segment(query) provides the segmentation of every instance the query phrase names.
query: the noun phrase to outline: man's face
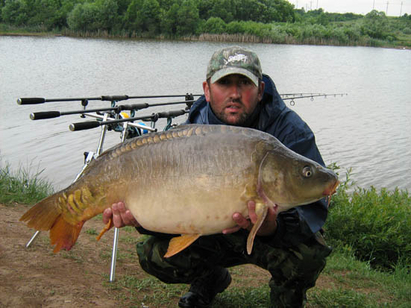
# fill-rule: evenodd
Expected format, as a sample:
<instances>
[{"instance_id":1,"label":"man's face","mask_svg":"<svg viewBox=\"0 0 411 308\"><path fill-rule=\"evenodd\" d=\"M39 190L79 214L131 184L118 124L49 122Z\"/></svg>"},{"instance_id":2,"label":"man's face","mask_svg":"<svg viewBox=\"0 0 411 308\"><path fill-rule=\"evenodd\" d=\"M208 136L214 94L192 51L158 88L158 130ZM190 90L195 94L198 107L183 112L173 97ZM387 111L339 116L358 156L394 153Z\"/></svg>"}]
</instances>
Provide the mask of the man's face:
<instances>
[{"instance_id":1,"label":"man's face","mask_svg":"<svg viewBox=\"0 0 411 308\"><path fill-rule=\"evenodd\" d=\"M264 91L264 82L261 81L259 88L248 78L242 75L236 74L224 76L214 83L206 82L208 81L203 82L203 87L205 96L217 118L226 124L235 125L241 125L245 123L248 118L252 113L261 99Z\"/></svg>"}]
</instances>

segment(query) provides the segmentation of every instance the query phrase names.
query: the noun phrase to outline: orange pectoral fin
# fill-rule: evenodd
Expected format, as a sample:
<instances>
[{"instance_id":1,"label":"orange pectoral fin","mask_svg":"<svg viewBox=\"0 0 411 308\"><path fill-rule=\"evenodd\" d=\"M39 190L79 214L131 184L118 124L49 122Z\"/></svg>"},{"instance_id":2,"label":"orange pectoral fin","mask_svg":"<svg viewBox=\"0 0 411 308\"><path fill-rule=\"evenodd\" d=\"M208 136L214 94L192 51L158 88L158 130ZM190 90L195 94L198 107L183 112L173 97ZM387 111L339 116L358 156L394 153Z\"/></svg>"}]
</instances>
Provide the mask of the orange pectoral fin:
<instances>
[{"instance_id":1,"label":"orange pectoral fin","mask_svg":"<svg viewBox=\"0 0 411 308\"><path fill-rule=\"evenodd\" d=\"M97 237L97 241L99 241L104 234L114 226L112 219L109 220L109 221L104 227L100 233Z\"/></svg>"},{"instance_id":2,"label":"orange pectoral fin","mask_svg":"<svg viewBox=\"0 0 411 308\"><path fill-rule=\"evenodd\" d=\"M77 239L84 224L84 221L81 221L74 225L69 223L60 215L50 230L50 239L52 245L56 245L53 251L55 253L59 252L61 249L70 250L74 245Z\"/></svg>"},{"instance_id":3,"label":"orange pectoral fin","mask_svg":"<svg viewBox=\"0 0 411 308\"><path fill-rule=\"evenodd\" d=\"M171 239L166 253L163 258L168 258L178 253L183 250L189 246L202 235L200 234L193 234L191 235L182 235L179 237L175 237Z\"/></svg>"}]
</instances>

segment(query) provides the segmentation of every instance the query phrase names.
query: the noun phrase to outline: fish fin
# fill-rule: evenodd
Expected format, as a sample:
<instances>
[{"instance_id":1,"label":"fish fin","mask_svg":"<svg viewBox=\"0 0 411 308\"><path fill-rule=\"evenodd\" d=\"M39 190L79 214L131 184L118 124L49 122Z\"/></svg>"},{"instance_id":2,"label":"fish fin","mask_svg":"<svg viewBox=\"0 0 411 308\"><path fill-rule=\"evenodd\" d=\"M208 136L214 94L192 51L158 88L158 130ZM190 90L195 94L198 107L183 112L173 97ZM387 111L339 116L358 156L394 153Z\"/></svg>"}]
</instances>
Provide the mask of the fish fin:
<instances>
[{"instance_id":1,"label":"fish fin","mask_svg":"<svg viewBox=\"0 0 411 308\"><path fill-rule=\"evenodd\" d=\"M99 241L104 234L114 226L114 224L111 218L109 221L104 227L100 233L97 237L97 241Z\"/></svg>"},{"instance_id":2,"label":"fish fin","mask_svg":"<svg viewBox=\"0 0 411 308\"><path fill-rule=\"evenodd\" d=\"M55 223L58 218L61 214L61 210L58 205L58 198L57 193L44 199L32 207L27 211L23 215L20 219L20 221L26 222L28 227L33 228L37 230L44 231L50 230Z\"/></svg>"},{"instance_id":3,"label":"fish fin","mask_svg":"<svg viewBox=\"0 0 411 308\"><path fill-rule=\"evenodd\" d=\"M183 250L189 246L202 235L200 234L189 234L185 235L182 235L178 237L175 237L170 240L168 248L166 253L163 258L168 258L178 253Z\"/></svg>"},{"instance_id":4,"label":"fish fin","mask_svg":"<svg viewBox=\"0 0 411 308\"><path fill-rule=\"evenodd\" d=\"M84 224L84 221L81 221L74 225L64 220L63 216L59 216L54 224L50 230L50 239L52 245L56 245L53 251L55 253L59 252L61 249L70 250L74 245L77 239Z\"/></svg>"},{"instance_id":5,"label":"fish fin","mask_svg":"<svg viewBox=\"0 0 411 308\"><path fill-rule=\"evenodd\" d=\"M247 253L250 255L252 251L254 239L258 231L265 219L268 211L268 206L264 203L257 202L256 205L255 211L257 216L257 220L250 232L247 239Z\"/></svg>"}]
</instances>

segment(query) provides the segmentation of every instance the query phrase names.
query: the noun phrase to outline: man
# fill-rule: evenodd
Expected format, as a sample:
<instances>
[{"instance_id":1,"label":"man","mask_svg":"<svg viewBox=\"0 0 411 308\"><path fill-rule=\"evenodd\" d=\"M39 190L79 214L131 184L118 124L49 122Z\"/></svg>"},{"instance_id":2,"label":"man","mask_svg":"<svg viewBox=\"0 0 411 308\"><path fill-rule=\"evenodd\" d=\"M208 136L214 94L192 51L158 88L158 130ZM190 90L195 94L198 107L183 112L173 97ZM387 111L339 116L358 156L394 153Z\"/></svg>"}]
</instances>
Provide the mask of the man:
<instances>
[{"instance_id":1,"label":"man","mask_svg":"<svg viewBox=\"0 0 411 308\"><path fill-rule=\"evenodd\" d=\"M143 229L120 201L104 212L103 219L105 223L112 217L115 226L134 225L140 233L152 235L137 246L140 264L145 271L168 283L187 283L191 285L188 293L179 299L179 307L209 307L215 296L226 289L231 281L231 276L226 268L242 264L251 263L268 270L272 276L270 283L271 307L302 307L306 300L306 290L312 287L325 265L325 259L332 251L325 244L320 232L327 215L327 207L324 201L298 207L277 215L274 211L270 210L254 241L253 253L249 256L245 251L245 244L249 231L256 221L255 204L251 199L248 203L249 215L245 217L238 213L233 213L232 219L238 224L234 228L223 230L222 234L201 237L191 246L174 256L166 259L162 257L167 248L171 235L157 234ZM270 133L291 149L324 165L323 161L315 143L314 134L296 113L286 107L269 76L263 75L259 59L254 52L240 47L230 47L215 52L208 65L206 81L203 83L204 95L192 106L187 123L216 124L236 125L254 128Z\"/></svg>"}]
</instances>

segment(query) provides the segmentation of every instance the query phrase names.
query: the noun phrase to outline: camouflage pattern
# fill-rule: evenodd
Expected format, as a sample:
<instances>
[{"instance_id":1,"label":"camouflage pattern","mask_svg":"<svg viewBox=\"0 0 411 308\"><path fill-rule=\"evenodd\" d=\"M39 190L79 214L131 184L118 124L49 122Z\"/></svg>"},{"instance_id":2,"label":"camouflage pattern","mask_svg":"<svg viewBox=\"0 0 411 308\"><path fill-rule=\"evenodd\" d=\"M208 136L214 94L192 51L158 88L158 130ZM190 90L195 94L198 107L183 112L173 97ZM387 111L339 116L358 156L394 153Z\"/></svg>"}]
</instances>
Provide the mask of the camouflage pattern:
<instances>
[{"instance_id":1,"label":"camouflage pattern","mask_svg":"<svg viewBox=\"0 0 411 308\"><path fill-rule=\"evenodd\" d=\"M252 80L257 87L258 85L258 80L262 78L262 71L260 62L258 56L253 51L236 46L222 49L215 52L211 58L208 65L206 79L211 78L211 83L213 83L225 76L232 74L240 74L245 76Z\"/></svg>"},{"instance_id":2,"label":"camouflage pattern","mask_svg":"<svg viewBox=\"0 0 411 308\"><path fill-rule=\"evenodd\" d=\"M248 255L245 250L248 232L240 231L229 235L214 235L201 237L187 249L172 257L166 259L162 257L167 250L170 237L147 236L144 241L137 244L137 250L141 267L148 273L167 283L191 283L195 278L210 274L213 268L221 266L226 268L243 264L254 264L269 271L272 277L269 283L271 290L271 307L302 307L305 302L307 290L315 285L315 282L326 263L325 259L331 253L331 248L326 246L321 234L317 233L314 237L303 243L300 243L293 247L275 247L264 242L259 238L255 238L253 254Z\"/></svg>"}]
</instances>

